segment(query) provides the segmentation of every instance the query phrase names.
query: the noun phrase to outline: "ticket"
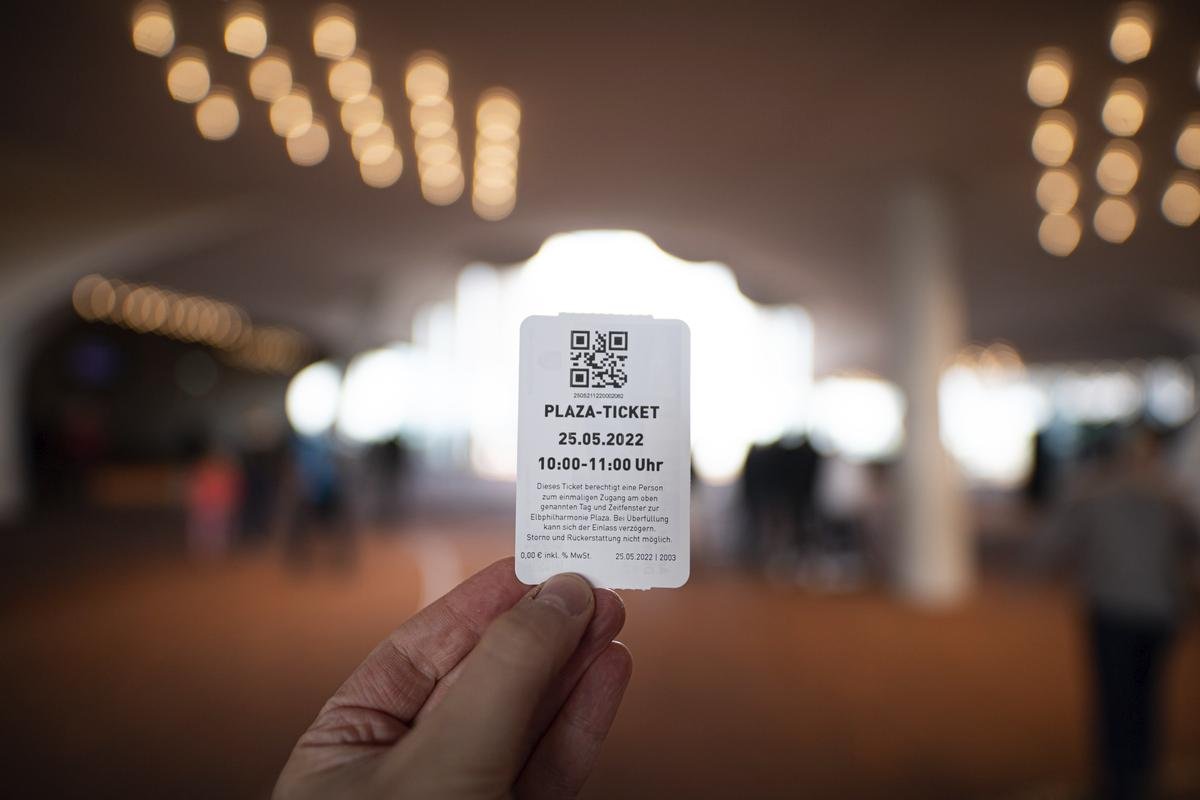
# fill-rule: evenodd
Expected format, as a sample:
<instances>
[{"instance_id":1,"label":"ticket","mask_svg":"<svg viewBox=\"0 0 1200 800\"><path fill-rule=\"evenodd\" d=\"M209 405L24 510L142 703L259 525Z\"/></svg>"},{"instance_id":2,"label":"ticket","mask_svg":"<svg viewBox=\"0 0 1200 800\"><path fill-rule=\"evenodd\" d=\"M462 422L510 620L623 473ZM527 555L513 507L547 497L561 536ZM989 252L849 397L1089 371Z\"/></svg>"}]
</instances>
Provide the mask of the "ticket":
<instances>
[{"instance_id":1,"label":"ticket","mask_svg":"<svg viewBox=\"0 0 1200 800\"><path fill-rule=\"evenodd\" d=\"M564 314L528 317L521 325L515 544L517 577L533 585L561 572L578 572L598 587L642 589L682 586L690 571L690 331L682 321L640 316Z\"/></svg>"}]
</instances>

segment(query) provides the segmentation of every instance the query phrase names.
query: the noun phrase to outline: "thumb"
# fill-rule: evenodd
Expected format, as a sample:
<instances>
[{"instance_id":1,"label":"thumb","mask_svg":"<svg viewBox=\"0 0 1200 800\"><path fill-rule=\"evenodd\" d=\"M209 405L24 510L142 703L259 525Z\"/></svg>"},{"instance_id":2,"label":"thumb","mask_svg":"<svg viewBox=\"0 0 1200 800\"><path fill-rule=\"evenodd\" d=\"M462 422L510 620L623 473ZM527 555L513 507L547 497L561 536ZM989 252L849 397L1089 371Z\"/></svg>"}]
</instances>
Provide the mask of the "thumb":
<instances>
[{"instance_id":1,"label":"thumb","mask_svg":"<svg viewBox=\"0 0 1200 800\"><path fill-rule=\"evenodd\" d=\"M521 599L513 608L493 621L462 666L462 672L442 702L427 715L397 749L397 759L406 762L400 774L413 770L430 777L429 796L451 792L458 796L508 791L526 759L531 742L531 726L538 703L577 646L592 617L595 603L592 587L579 575L565 574L551 578Z\"/></svg>"}]
</instances>

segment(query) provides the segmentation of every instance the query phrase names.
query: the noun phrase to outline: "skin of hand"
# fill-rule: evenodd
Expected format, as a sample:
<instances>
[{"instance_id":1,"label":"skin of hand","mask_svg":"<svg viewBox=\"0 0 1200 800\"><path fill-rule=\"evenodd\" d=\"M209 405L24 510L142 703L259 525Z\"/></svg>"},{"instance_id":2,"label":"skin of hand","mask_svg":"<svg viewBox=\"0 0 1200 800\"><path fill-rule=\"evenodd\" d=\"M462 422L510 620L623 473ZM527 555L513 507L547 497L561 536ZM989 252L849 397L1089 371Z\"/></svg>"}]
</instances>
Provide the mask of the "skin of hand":
<instances>
[{"instance_id":1,"label":"skin of hand","mask_svg":"<svg viewBox=\"0 0 1200 800\"><path fill-rule=\"evenodd\" d=\"M404 623L377 646L329 700L295 746L272 795L278 800L341 797L370 798L569 798L577 795L593 766L632 673L629 651L614 639L625 621L624 605L614 591L594 589L578 575L559 575L532 589L516 581L511 557L485 568Z\"/></svg>"}]
</instances>

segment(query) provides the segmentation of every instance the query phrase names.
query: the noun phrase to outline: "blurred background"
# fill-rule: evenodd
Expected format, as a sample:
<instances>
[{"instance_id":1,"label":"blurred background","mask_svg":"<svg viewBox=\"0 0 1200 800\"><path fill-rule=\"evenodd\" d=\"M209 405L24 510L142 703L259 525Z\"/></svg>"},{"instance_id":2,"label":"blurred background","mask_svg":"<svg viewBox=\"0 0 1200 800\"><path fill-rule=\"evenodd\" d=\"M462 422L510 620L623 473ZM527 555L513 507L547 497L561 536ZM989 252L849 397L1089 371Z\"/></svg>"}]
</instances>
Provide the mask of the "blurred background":
<instances>
[{"instance_id":1,"label":"blurred background","mask_svg":"<svg viewBox=\"0 0 1200 800\"><path fill-rule=\"evenodd\" d=\"M693 576L681 591L626 592L635 677L586 796L595 797L1200 797L1200 627L1188 610L1197 582L1200 428L1195 423L1200 318L1200 11L1193 2L950 2L515 4L171 2L17 3L5 12L0 265L0 675L5 690L6 785L18 796L266 797L293 743L343 677L385 632L481 566L512 552L518 323L530 313L639 313L686 320L693 332Z\"/></svg>"}]
</instances>

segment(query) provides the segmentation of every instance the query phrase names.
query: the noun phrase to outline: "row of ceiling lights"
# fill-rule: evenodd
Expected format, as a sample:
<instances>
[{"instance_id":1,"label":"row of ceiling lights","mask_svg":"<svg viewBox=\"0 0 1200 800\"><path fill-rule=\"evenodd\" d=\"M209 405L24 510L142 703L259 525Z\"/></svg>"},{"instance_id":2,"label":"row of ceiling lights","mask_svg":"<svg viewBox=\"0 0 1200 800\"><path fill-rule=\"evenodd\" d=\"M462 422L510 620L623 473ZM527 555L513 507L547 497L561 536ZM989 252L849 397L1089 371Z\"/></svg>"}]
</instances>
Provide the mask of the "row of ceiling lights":
<instances>
[{"instance_id":1,"label":"row of ceiling lights","mask_svg":"<svg viewBox=\"0 0 1200 800\"><path fill-rule=\"evenodd\" d=\"M180 341L204 344L221 352L231 363L255 371L289 373L303 365L309 349L305 339L299 332L284 327L255 325L245 311L234 304L208 297L183 293L152 285L130 283L93 274L82 278L73 286L72 301L75 311L83 320L113 324L142 334L155 334Z\"/></svg>"},{"instance_id":2,"label":"row of ceiling lights","mask_svg":"<svg viewBox=\"0 0 1200 800\"><path fill-rule=\"evenodd\" d=\"M1033 155L1045 168L1037 184L1036 199L1045 214L1038 229L1039 244L1052 255L1064 257L1075 251L1084 230L1076 209L1081 185L1079 171L1070 161L1075 149L1077 130L1074 116L1060 107L1070 90L1072 76L1069 58L1059 48L1045 48L1036 55L1026 83L1030 100L1046 109L1040 117L1031 141ZM1142 151L1132 139L1143 126L1148 98L1144 85L1132 78L1119 78L1112 84L1100 113L1102 125L1113 137L1105 147L1096 165L1095 178L1104 195L1093 214L1092 225L1098 236L1111 243L1123 243L1132 235L1137 221L1137 208L1131 194L1142 169ZM1200 169L1200 116L1193 115L1186 120L1175 142L1175 156L1185 169L1175 173L1162 195L1161 209L1165 219L1185 228L1200 219L1200 183L1194 170ZM1153 15L1141 2L1122 5L1110 38L1110 50L1117 60L1128 65L1149 55L1153 41Z\"/></svg>"},{"instance_id":3,"label":"row of ceiling lights","mask_svg":"<svg viewBox=\"0 0 1200 800\"><path fill-rule=\"evenodd\" d=\"M347 135L364 183L382 189L398 182L405 162L366 53L360 49L353 14L343 6L330 5L320 9L312 30L313 53L329 62L327 73L329 95L340 104L339 122ZM226 51L253 60L248 73L251 95L269 105L269 119L274 132L285 139L288 157L299 166L320 164L328 154L331 139L325 121L314 111L308 89L294 82L290 59L282 48L270 46L263 10L257 4L238 4L227 15L224 39ZM410 60L405 75L405 91L411 106L410 116L421 191L426 200L437 205L450 205L464 193L465 181L446 61L435 53L419 53ZM167 72L167 89L177 101L196 104L196 124L202 136L216 141L234 136L241 121L235 93L227 87L212 85L206 55L196 47L175 47L175 26L169 6L159 0L150 0L139 5L133 19L132 38L135 49L161 58L170 55ZM515 206L521 109L515 96L506 90L493 88L482 95L477 108L477 129L472 206L483 219L498 220L508 216Z\"/></svg>"}]
</instances>

